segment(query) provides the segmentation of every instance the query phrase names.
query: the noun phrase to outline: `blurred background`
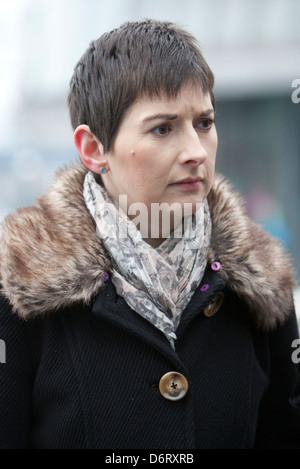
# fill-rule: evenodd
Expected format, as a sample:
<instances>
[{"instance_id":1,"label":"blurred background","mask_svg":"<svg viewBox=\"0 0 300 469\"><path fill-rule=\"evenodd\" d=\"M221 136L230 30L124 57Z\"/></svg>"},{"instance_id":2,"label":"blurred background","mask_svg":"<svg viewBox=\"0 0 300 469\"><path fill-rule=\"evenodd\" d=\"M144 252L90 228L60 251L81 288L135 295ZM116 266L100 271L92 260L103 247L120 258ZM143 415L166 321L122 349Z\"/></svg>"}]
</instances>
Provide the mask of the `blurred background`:
<instances>
[{"instance_id":1,"label":"blurred background","mask_svg":"<svg viewBox=\"0 0 300 469\"><path fill-rule=\"evenodd\" d=\"M69 83L75 64L93 39L129 20L140 20L146 18L174 21L194 34L198 39L203 53L215 74L217 107L216 117L219 140L217 171L223 173L245 197L250 216L284 243L293 258L299 285L300 275L300 28L300 0L155 0L147 1L141 0L37 0L0 0L0 223L7 213L20 206L33 204L36 198L47 189L57 169L77 158L66 103ZM296 310L300 314L299 289L295 288Z\"/></svg>"}]
</instances>

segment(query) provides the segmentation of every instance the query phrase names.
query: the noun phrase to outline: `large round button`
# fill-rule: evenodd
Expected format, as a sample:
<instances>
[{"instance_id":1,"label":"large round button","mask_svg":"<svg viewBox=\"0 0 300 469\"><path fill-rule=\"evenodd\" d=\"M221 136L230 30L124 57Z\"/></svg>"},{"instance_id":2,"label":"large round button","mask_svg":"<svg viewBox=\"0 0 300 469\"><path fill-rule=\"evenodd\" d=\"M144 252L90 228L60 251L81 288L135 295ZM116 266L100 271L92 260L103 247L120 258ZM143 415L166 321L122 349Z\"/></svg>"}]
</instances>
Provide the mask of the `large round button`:
<instances>
[{"instance_id":1,"label":"large round button","mask_svg":"<svg viewBox=\"0 0 300 469\"><path fill-rule=\"evenodd\" d=\"M218 292L217 294L211 302L211 303L206 306L203 310L204 315L208 317L210 317L214 315L220 308L223 302L224 297L224 293L222 292Z\"/></svg>"},{"instance_id":2,"label":"large round button","mask_svg":"<svg viewBox=\"0 0 300 469\"><path fill-rule=\"evenodd\" d=\"M188 390L188 382L186 378L181 374L177 372L173 371L167 373L161 377L159 384L159 390L163 397L169 400L176 401L180 400L187 394Z\"/></svg>"}]
</instances>

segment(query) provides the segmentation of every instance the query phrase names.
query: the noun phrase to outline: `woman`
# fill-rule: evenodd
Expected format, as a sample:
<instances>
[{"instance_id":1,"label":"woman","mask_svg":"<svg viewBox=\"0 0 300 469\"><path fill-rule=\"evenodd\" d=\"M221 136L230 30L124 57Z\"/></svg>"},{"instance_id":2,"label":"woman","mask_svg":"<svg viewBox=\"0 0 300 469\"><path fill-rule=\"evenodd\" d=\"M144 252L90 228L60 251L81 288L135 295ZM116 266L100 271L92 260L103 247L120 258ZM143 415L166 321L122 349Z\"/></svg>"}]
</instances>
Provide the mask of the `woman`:
<instances>
[{"instance_id":1,"label":"woman","mask_svg":"<svg viewBox=\"0 0 300 469\"><path fill-rule=\"evenodd\" d=\"M174 25L150 20L137 23L128 23L92 42L74 70L68 100L75 143L82 162L60 171L48 193L39 198L38 207L24 208L6 218L2 231L1 252L1 339L5 341L7 353L6 364L1 366L0 445L4 448L74 448L135 449L256 448L299 447L299 396L296 391L300 373L291 357L297 332L292 296L293 270L289 259L278 242L265 233L247 217L241 199L221 176L214 175L217 140L214 115L213 76L193 37Z\"/></svg>"}]
</instances>

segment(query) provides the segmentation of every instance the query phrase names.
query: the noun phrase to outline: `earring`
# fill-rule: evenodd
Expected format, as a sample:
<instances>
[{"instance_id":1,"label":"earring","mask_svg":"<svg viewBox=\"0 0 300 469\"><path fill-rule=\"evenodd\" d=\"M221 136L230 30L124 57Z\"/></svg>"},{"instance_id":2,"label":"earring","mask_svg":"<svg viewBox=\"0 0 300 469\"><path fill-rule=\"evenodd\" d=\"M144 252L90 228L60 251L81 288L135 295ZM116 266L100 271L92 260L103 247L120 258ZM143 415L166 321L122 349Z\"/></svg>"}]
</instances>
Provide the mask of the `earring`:
<instances>
[{"instance_id":1,"label":"earring","mask_svg":"<svg viewBox=\"0 0 300 469\"><path fill-rule=\"evenodd\" d=\"M106 174L106 168L102 167L100 170L100 173L104 174L105 172Z\"/></svg>"}]
</instances>

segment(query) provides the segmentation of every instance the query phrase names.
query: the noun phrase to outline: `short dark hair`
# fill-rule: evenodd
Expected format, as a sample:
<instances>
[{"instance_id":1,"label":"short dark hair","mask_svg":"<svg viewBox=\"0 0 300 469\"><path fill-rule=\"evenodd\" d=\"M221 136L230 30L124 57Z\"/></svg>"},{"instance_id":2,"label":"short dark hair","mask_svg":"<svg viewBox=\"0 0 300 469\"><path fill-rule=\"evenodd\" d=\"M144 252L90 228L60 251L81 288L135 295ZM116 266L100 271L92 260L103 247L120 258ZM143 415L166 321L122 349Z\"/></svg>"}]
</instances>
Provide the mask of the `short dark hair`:
<instances>
[{"instance_id":1,"label":"short dark hair","mask_svg":"<svg viewBox=\"0 0 300 469\"><path fill-rule=\"evenodd\" d=\"M92 42L75 67L70 86L68 101L71 123L74 130L79 124L85 124L89 126L92 132L102 142L105 152L110 150L113 140L116 135L125 112L138 98L144 95L149 96L165 94L169 97L176 97L183 84L189 82L201 85L204 93L210 92L213 108L215 104L213 92L214 77L212 72L202 55L196 40L191 34L172 23L153 20L147 20L140 22L128 22L113 31L104 34L98 39Z\"/></svg>"}]
</instances>

